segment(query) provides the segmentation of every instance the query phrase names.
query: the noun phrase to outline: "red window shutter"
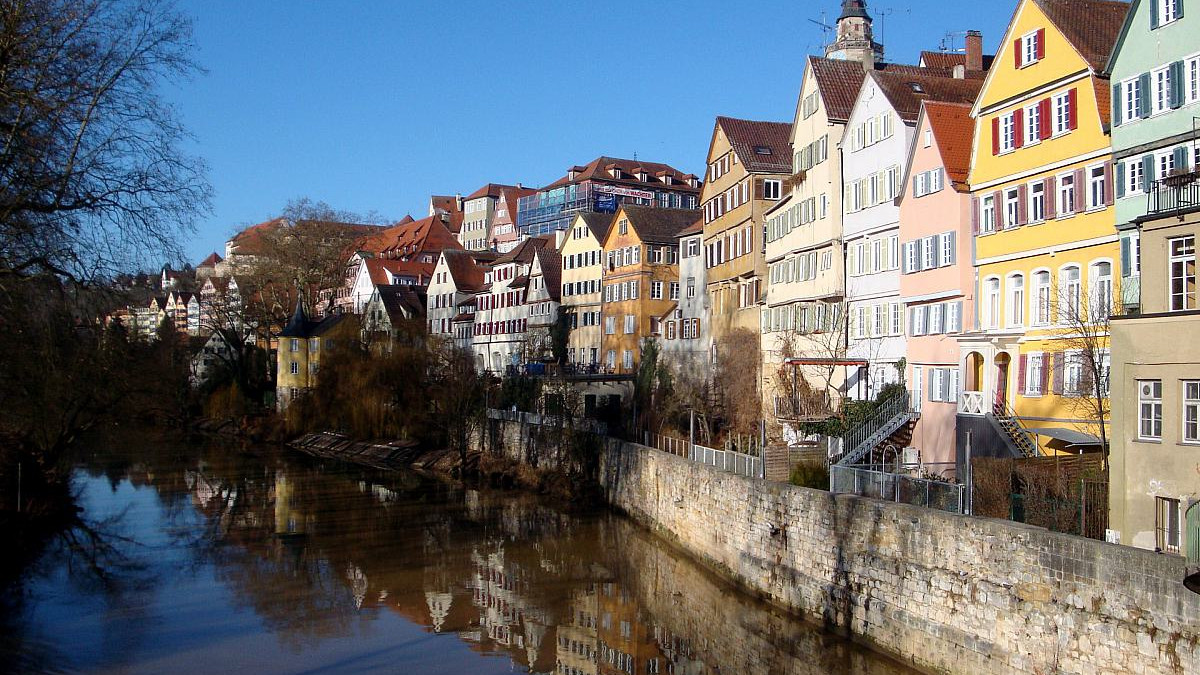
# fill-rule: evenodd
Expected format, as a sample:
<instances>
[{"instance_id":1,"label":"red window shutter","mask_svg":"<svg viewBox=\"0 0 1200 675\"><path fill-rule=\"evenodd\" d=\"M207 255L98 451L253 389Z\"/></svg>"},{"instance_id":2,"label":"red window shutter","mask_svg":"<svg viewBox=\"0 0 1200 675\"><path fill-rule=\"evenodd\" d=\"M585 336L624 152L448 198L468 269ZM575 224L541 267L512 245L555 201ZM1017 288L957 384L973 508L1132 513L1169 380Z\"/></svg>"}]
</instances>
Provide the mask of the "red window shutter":
<instances>
[{"instance_id":1,"label":"red window shutter","mask_svg":"<svg viewBox=\"0 0 1200 675\"><path fill-rule=\"evenodd\" d=\"M1055 178L1047 178L1044 182L1044 200L1045 220L1053 220L1056 216L1057 199L1055 189Z\"/></svg>"},{"instance_id":2,"label":"red window shutter","mask_svg":"<svg viewBox=\"0 0 1200 675\"><path fill-rule=\"evenodd\" d=\"M1086 183L1086 174L1085 170L1081 168L1074 171L1075 203L1075 209L1076 213L1081 213L1087 210L1088 186Z\"/></svg>"},{"instance_id":3,"label":"red window shutter","mask_svg":"<svg viewBox=\"0 0 1200 675\"><path fill-rule=\"evenodd\" d=\"M992 119L992 149L993 155L998 155L1000 151L1000 121L998 116Z\"/></svg>"},{"instance_id":4,"label":"red window shutter","mask_svg":"<svg viewBox=\"0 0 1200 675\"><path fill-rule=\"evenodd\" d=\"M1114 202L1114 176L1113 163L1110 161L1106 161L1104 167L1104 202L1106 206L1111 206Z\"/></svg>"},{"instance_id":5,"label":"red window shutter","mask_svg":"<svg viewBox=\"0 0 1200 675\"><path fill-rule=\"evenodd\" d=\"M1014 54L1014 66L1019 69L1023 66L1022 58L1021 39L1016 39L1013 44Z\"/></svg>"},{"instance_id":6,"label":"red window shutter","mask_svg":"<svg viewBox=\"0 0 1200 675\"><path fill-rule=\"evenodd\" d=\"M1022 148L1024 141L1023 125L1024 121L1024 110L1019 108L1013 112L1014 146L1016 148Z\"/></svg>"},{"instance_id":7,"label":"red window shutter","mask_svg":"<svg viewBox=\"0 0 1200 675\"><path fill-rule=\"evenodd\" d=\"M972 215L972 230L975 235L979 234L980 228L980 210L981 206L979 197L972 196L972 207L971 211ZM907 255L905 259L907 260Z\"/></svg>"},{"instance_id":8,"label":"red window shutter","mask_svg":"<svg viewBox=\"0 0 1200 675\"><path fill-rule=\"evenodd\" d=\"M1041 60L1045 58L1045 29L1038 29L1036 36L1036 52L1038 60Z\"/></svg>"},{"instance_id":9,"label":"red window shutter","mask_svg":"<svg viewBox=\"0 0 1200 675\"><path fill-rule=\"evenodd\" d=\"M1018 188L1018 225L1027 225L1029 221L1028 210L1028 186L1022 183Z\"/></svg>"},{"instance_id":10,"label":"red window shutter","mask_svg":"<svg viewBox=\"0 0 1200 675\"><path fill-rule=\"evenodd\" d=\"M1075 130L1077 127L1078 120L1077 97L1077 89L1071 89L1068 93L1068 130Z\"/></svg>"},{"instance_id":11,"label":"red window shutter","mask_svg":"<svg viewBox=\"0 0 1200 675\"><path fill-rule=\"evenodd\" d=\"M1053 355L1053 393L1061 395L1063 393L1064 375L1064 369L1065 361L1063 352L1055 352Z\"/></svg>"},{"instance_id":12,"label":"red window shutter","mask_svg":"<svg viewBox=\"0 0 1200 675\"><path fill-rule=\"evenodd\" d=\"M1049 370L1047 359L1047 355L1043 352L1041 356L1041 372L1040 391L1044 394L1047 390Z\"/></svg>"},{"instance_id":13,"label":"red window shutter","mask_svg":"<svg viewBox=\"0 0 1200 675\"><path fill-rule=\"evenodd\" d=\"M1019 359L1017 377L1017 386L1018 392L1022 395L1027 395L1026 382L1027 356L1026 354L1020 354Z\"/></svg>"},{"instance_id":14,"label":"red window shutter","mask_svg":"<svg viewBox=\"0 0 1200 675\"><path fill-rule=\"evenodd\" d=\"M1053 130L1053 124L1051 108L1051 100L1047 98L1042 100L1038 103L1039 109L1039 136L1042 141L1051 137Z\"/></svg>"}]
</instances>

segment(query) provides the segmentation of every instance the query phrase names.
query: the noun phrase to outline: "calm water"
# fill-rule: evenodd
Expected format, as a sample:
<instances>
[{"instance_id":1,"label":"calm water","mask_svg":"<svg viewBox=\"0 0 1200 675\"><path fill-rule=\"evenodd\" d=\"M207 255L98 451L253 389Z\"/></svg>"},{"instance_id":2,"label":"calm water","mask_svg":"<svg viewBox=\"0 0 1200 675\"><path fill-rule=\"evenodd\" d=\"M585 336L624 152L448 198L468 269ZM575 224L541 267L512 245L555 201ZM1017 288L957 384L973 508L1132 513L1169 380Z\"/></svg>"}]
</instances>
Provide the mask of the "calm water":
<instances>
[{"instance_id":1,"label":"calm water","mask_svg":"<svg viewBox=\"0 0 1200 675\"><path fill-rule=\"evenodd\" d=\"M518 493L457 488L408 474L380 473L298 455L141 440L95 450L75 475L90 531L59 541L0 607L0 669L21 672L154 673L540 673L577 674L832 673L900 674L913 672L764 606L707 574L629 522L604 513L572 514Z\"/></svg>"}]
</instances>

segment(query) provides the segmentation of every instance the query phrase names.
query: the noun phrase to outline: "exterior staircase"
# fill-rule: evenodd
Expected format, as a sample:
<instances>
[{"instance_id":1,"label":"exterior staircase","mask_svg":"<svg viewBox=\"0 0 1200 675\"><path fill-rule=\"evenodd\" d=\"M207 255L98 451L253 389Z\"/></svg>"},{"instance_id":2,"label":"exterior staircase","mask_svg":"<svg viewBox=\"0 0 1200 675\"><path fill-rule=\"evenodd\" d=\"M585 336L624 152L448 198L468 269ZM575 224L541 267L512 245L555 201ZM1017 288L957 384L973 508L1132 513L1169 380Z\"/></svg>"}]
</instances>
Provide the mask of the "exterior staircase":
<instances>
[{"instance_id":1,"label":"exterior staircase","mask_svg":"<svg viewBox=\"0 0 1200 675\"><path fill-rule=\"evenodd\" d=\"M1014 412L1002 402L997 401L992 410L986 417L1015 455L1021 457L1037 457L1043 455L1031 432L1026 429Z\"/></svg>"},{"instance_id":2,"label":"exterior staircase","mask_svg":"<svg viewBox=\"0 0 1200 675\"><path fill-rule=\"evenodd\" d=\"M908 440L911 440L911 427L918 414L911 409L909 392L903 392L881 402L873 415L859 426L846 433L842 438L840 455L831 456L831 464L846 465L857 464L879 445L887 441L907 427Z\"/></svg>"}]
</instances>

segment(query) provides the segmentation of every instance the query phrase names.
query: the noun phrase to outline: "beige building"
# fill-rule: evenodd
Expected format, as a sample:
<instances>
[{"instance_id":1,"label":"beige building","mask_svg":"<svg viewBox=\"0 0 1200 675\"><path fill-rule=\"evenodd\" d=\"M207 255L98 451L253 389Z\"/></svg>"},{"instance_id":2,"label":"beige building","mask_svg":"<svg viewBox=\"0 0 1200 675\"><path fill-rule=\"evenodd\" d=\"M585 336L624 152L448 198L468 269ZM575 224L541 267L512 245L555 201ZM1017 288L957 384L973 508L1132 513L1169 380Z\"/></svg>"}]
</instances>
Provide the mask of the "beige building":
<instances>
[{"instance_id":1,"label":"beige building","mask_svg":"<svg viewBox=\"0 0 1200 675\"><path fill-rule=\"evenodd\" d=\"M1196 242L1200 239L1200 181L1195 173L1153 182L1149 214L1133 221L1140 231L1141 315L1114 318L1111 322L1112 349L1109 526L1122 544L1180 554L1186 544L1183 525L1187 508L1200 499L1200 300L1198 295Z\"/></svg>"},{"instance_id":2,"label":"beige building","mask_svg":"<svg viewBox=\"0 0 1200 675\"><path fill-rule=\"evenodd\" d=\"M762 238L764 213L782 198L784 180L791 174L792 155L790 142L791 124L717 117L708 154L707 175L701 195L704 218L704 238L710 330L713 341L719 345L726 334L737 328L759 331L759 308L765 289L766 265Z\"/></svg>"},{"instance_id":3,"label":"beige building","mask_svg":"<svg viewBox=\"0 0 1200 675\"><path fill-rule=\"evenodd\" d=\"M613 220L612 214L584 212L576 215L566 233L561 252L562 261L561 280L561 304L571 315L572 327L568 343L568 361L579 366L591 367L600 363L602 338L601 321L603 262L604 257L602 243Z\"/></svg>"}]
</instances>

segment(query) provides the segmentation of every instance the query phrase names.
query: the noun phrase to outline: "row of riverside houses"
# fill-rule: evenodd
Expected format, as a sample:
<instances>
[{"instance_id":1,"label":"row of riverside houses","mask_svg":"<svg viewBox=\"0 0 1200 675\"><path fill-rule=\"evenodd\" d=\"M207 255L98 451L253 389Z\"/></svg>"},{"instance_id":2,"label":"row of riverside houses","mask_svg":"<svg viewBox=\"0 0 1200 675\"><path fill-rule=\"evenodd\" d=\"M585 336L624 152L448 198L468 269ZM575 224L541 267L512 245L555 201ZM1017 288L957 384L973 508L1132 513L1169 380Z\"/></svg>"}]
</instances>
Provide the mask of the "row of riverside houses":
<instances>
[{"instance_id":1,"label":"row of riverside houses","mask_svg":"<svg viewBox=\"0 0 1200 675\"><path fill-rule=\"evenodd\" d=\"M1194 239L1200 218L1199 152L1193 116L1200 117L1200 49L1186 37L1200 14L1194 0L1019 0L995 56L983 53L983 35L969 30L962 51L922 52L915 66L885 62L864 1L845 0L826 55L808 57L792 123L715 119L704 180L663 164L599 156L540 189L490 183L466 197L433 197L426 220L406 220L362 238L346 264L346 280L319 309L298 305L277 351L280 406L311 384L329 314L353 311L380 325L420 317L426 330L470 351L481 371L536 373L552 359L552 327L561 318L571 325L565 356L573 371L598 379L629 378L638 367L643 339L655 339L666 359L705 378L754 335L761 407L779 421L786 441L798 440L804 422L829 417L847 402L904 390L909 404L861 433L865 446L838 446L831 460L852 463L889 442L913 447L927 465L945 464L947 477L962 476L971 456L1034 457L1110 450L1111 537L1132 545L1179 551L1184 511L1200 492L1192 453L1200 450L1200 363Z\"/></svg>"}]
</instances>

